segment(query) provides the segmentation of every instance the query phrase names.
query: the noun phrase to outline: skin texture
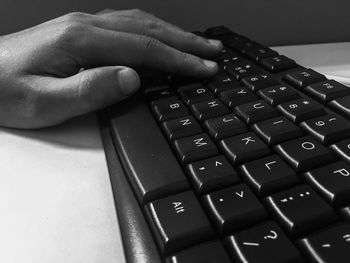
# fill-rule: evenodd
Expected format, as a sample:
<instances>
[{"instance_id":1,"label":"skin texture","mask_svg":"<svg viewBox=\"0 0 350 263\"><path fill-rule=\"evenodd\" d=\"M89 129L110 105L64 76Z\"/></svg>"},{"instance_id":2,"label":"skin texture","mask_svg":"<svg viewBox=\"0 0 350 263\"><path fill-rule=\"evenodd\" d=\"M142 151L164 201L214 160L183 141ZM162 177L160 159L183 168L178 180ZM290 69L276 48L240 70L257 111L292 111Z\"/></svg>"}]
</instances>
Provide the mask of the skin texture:
<instances>
[{"instance_id":1,"label":"skin texture","mask_svg":"<svg viewBox=\"0 0 350 263\"><path fill-rule=\"evenodd\" d=\"M30 129L50 126L58 124L76 116L102 108L127 98L137 91L140 85L140 80L134 68L144 67L176 74L200 77L208 77L216 73L218 69L217 64L209 60L221 52L222 44L215 40L207 40L185 31L158 18L151 14L136 9L123 11L105 10L97 14L71 13L20 32L0 37L0 125L9 127Z\"/></svg>"}]
</instances>

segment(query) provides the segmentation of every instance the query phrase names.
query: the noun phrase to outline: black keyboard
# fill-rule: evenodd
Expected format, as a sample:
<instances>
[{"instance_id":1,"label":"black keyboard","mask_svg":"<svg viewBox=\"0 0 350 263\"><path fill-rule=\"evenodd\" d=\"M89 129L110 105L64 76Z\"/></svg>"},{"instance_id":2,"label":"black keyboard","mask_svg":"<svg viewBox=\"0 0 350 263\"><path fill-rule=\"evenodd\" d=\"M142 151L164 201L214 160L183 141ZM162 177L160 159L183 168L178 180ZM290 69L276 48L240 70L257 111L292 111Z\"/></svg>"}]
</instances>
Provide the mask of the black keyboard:
<instances>
[{"instance_id":1,"label":"black keyboard","mask_svg":"<svg viewBox=\"0 0 350 263\"><path fill-rule=\"evenodd\" d=\"M216 76L206 80L171 76L154 72L147 72L142 76L143 90L129 100L112 107L102 114L102 132L125 250L127 262L206 263L250 262L350 262L350 88L338 83L311 69L300 66L294 60L243 36L221 26L208 29L200 35L221 40L225 46L221 55L216 59L220 69Z\"/></svg>"}]
</instances>

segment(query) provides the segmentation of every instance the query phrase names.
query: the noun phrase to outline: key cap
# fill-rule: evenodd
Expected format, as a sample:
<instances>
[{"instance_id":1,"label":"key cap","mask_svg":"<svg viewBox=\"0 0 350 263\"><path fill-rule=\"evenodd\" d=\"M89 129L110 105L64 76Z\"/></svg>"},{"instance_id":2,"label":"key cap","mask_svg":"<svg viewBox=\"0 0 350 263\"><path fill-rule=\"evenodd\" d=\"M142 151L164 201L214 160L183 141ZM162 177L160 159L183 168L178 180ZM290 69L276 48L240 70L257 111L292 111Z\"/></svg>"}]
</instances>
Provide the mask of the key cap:
<instances>
[{"instance_id":1,"label":"key cap","mask_svg":"<svg viewBox=\"0 0 350 263\"><path fill-rule=\"evenodd\" d=\"M216 26L218 27L214 27L208 28L205 32L205 34L211 37L215 37L224 35L233 33L227 28L223 26Z\"/></svg>"},{"instance_id":2,"label":"key cap","mask_svg":"<svg viewBox=\"0 0 350 263\"><path fill-rule=\"evenodd\" d=\"M226 90L230 90L241 87L241 85L238 81L234 79L230 76L224 73L223 73L217 76L212 80L208 83L208 86L214 94L218 94Z\"/></svg>"},{"instance_id":3,"label":"key cap","mask_svg":"<svg viewBox=\"0 0 350 263\"><path fill-rule=\"evenodd\" d=\"M333 108L333 109L341 114L347 118L350 119L350 96L345 96L331 101L330 103L329 101L329 106Z\"/></svg>"},{"instance_id":4,"label":"key cap","mask_svg":"<svg viewBox=\"0 0 350 263\"><path fill-rule=\"evenodd\" d=\"M202 244L180 252L168 258L167 259L166 263L231 263L231 262L224 248L221 243L222 242L214 241L213 242Z\"/></svg>"},{"instance_id":5,"label":"key cap","mask_svg":"<svg viewBox=\"0 0 350 263\"><path fill-rule=\"evenodd\" d=\"M270 150L265 143L262 142L257 135L251 132L246 133L224 139L219 142L219 146L229 159L234 165L240 164L269 154Z\"/></svg>"},{"instance_id":6,"label":"key cap","mask_svg":"<svg viewBox=\"0 0 350 263\"><path fill-rule=\"evenodd\" d=\"M272 49L258 45L253 45L251 46L246 48L244 52L245 55L249 58L257 62L265 58L274 56L278 55L277 52L272 50Z\"/></svg>"},{"instance_id":7,"label":"key cap","mask_svg":"<svg viewBox=\"0 0 350 263\"><path fill-rule=\"evenodd\" d=\"M214 99L210 100L197 103L191 105L191 110L196 118L200 121L203 121L208 119L211 118L230 113L229 111L221 101L217 99Z\"/></svg>"},{"instance_id":8,"label":"key cap","mask_svg":"<svg viewBox=\"0 0 350 263\"><path fill-rule=\"evenodd\" d=\"M347 86L340 84L340 83L333 80L327 80L314 84L310 85L305 88L305 92L309 94L322 102L327 102L334 99L344 96L345 96L350 94L350 90Z\"/></svg>"},{"instance_id":9,"label":"key cap","mask_svg":"<svg viewBox=\"0 0 350 263\"><path fill-rule=\"evenodd\" d=\"M247 163L241 166L240 169L245 180L253 189L259 196L264 196L293 185L299 182L299 180L296 174L279 156L275 155L271 155L257 160L255 160Z\"/></svg>"},{"instance_id":10,"label":"key cap","mask_svg":"<svg viewBox=\"0 0 350 263\"><path fill-rule=\"evenodd\" d=\"M262 137L268 145L274 145L303 135L301 128L296 125L285 117L281 116L275 118L255 123L251 126L252 130Z\"/></svg>"},{"instance_id":11,"label":"key cap","mask_svg":"<svg viewBox=\"0 0 350 263\"><path fill-rule=\"evenodd\" d=\"M223 38L223 43L231 49L232 49L242 54L244 54L247 47L253 46L255 43L247 38L243 36L239 35L235 34L237 35L233 35L224 39Z\"/></svg>"},{"instance_id":12,"label":"key cap","mask_svg":"<svg viewBox=\"0 0 350 263\"><path fill-rule=\"evenodd\" d=\"M185 192L154 201L146 205L146 207L150 223L161 251L166 254L172 253L176 251L206 240L213 235L213 231L209 222L194 194L190 191Z\"/></svg>"},{"instance_id":13,"label":"key cap","mask_svg":"<svg viewBox=\"0 0 350 263\"><path fill-rule=\"evenodd\" d=\"M333 114L328 114L323 116L302 122L300 125L302 127L309 133L315 137L321 142L326 145L328 145L336 141L347 138L350 133L350 122L337 115Z\"/></svg>"},{"instance_id":14,"label":"key cap","mask_svg":"<svg viewBox=\"0 0 350 263\"><path fill-rule=\"evenodd\" d=\"M294 60L290 59L285 56L281 55L275 55L277 56L268 57L261 60L260 63L263 67L271 72L279 72L285 70L290 69L297 66Z\"/></svg>"},{"instance_id":15,"label":"key cap","mask_svg":"<svg viewBox=\"0 0 350 263\"><path fill-rule=\"evenodd\" d=\"M308 85L325 80L326 80L325 76L319 73L318 73L311 69L304 69L293 72L287 74L284 79L291 84L296 87L301 88L305 87Z\"/></svg>"},{"instance_id":16,"label":"key cap","mask_svg":"<svg viewBox=\"0 0 350 263\"><path fill-rule=\"evenodd\" d=\"M155 87L157 88L147 89L145 92L147 97L149 101L153 101L165 98L169 98L176 99L176 93L173 88L168 87L170 86L162 85L164 86Z\"/></svg>"},{"instance_id":17,"label":"key cap","mask_svg":"<svg viewBox=\"0 0 350 263\"><path fill-rule=\"evenodd\" d=\"M327 228L312 234L300 240L299 243L308 257L310 261L315 262L340 263L345 263L349 262L349 253L350 231L350 225L346 223L340 223Z\"/></svg>"},{"instance_id":18,"label":"key cap","mask_svg":"<svg viewBox=\"0 0 350 263\"><path fill-rule=\"evenodd\" d=\"M334 144L329 147L340 157L346 161L350 162L350 139L346 139L346 140L341 141Z\"/></svg>"},{"instance_id":19,"label":"key cap","mask_svg":"<svg viewBox=\"0 0 350 263\"><path fill-rule=\"evenodd\" d=\"M192 163L186 166L186 171L194 186L197 193L202 194L206 194L212 191L216 190L221 187L228 186L235 183L239 182L240 180L236 172L232 166L228 161L225 156L221 155L217 156Z\"/></svg>"},{"instance_id":20,"label":"key cap","mask_svg":"<svg viewBox=\"0 0 350 263\"><path fill-rule=\"evenodd\" d=\"M208 120L204 122L204 125L207 130L212 138L215 140L220 140L224 138L242 133L246 132L248 130L247 126L235 115L233 114L230 114L211 119Z\"/></svg>"},{"instance_id":21,"label":"key cap","mask_svg":"<svg viewBox=\"0 0 350 263\"><path fill-rule=\"evenodd\" d=\"M267 197L265 201L271 211L289 234L297 236L328 224L337 219L337 216L331 207L307 185L300 185Z\"/></svg>"},{"instance_id":22,"label":"key cap","mask_svg":"<svg viewBox=\"0 0 350 263\"><path fill-rule=\"evenodd\" d=\"M162 123L161 125L169 140L174 140L183 137L194 135L200 133L202 131L201 127L195 119L191 116L186 116L184 117L167 121Z\"/></svg>"},{"instance_id":23,"label":"key cap","mask_svg":"<svg viewBox=\"0 0 350 263\"><path fill-rule=\"evenodd\" d=\"M300 98L300 96L293 88L288 85L279 85L271 87L260 90L257 92L258 96L267 101L270 105L275 106L282 103Z\"/></svg>"},{"instance_id":24,"label":"key cap","mask_svg":"<svg viewBox=\"0 0 350 263\"><path fill-rule=\"evenodd\" d=\"M244 104L237 106L234 108L234 112L240 117L249 125L250 125L256 122L275 117L279 115L278 111L270 106L265 102L261 100L256 101Z\"/></svg>"},{"instance_id":25,"label":"key cap","mask_svg":"<svg viewBox=\"0 0 350 263\"><path fill-rule=\"evenodd\" d=\"M178 91L182 100L188 105L205 100L211 99L215 96L211 93L209 89L201 84L191 84L193 85L189 85L181 87Z\"/></svg>"},{"instance_id":26,"label":"key cap","mask_svg":"<svg viewBox=\"0 0 350 263\"><path fill-rule=\"evenodd\" d=\"M247 62L243 61L242 62L231 64L227 64L225 68L226 72L227 72L231 75L238 80L240 80L243 78L259 73L259 70L251 64Z\"/></svg>"},{"instance_id":27,"label":"key cap","mask_svg":"<svg viewBox=\"0 0 350 263\"><path fill-rule=\"evenodd\" d=\"M350 164L346 163L343 161L339 161L310 171L304 174L303 176L318 192L322 194L327 201L334 206L338 206L343 205L350 202Z\"/></svg>"},{"instance_id":28,"label":"key cap","mask_svg":"<svg viewBox=\"0 0 350 263\"><path fill-rule=\"evenodd\" d=\"M180 100L174 99L171 99L167 100L162 100L154 101L152 104L152 109L158 121L164 121L181 117L188 115L189 113L188 109L185 106Z\"/></svg>"},{"instance_id":29,"label":"key cap","mask_svg":"<svg viewBox=\"0 0 350 263\"><path fill-rule=\"evenodd\" d=\"M214 155L219 154L215 145L211 140L207 134L202 133L194 136L182 138L174 141L174 147L177 153L179 159L185 164L191 162L198 161L196 160L207 158Z\"/></svg>"},{"instance_id":30,"label":"key cap","mask_svg":"<svg viewBox=\"0 0 350 263\"><path fill-rule=\"evenodd\" d=\"M241 81L242 84L250 89L250 90L255 92L263 88L274 86L279 84L279 83L278 79L275 78L270 75L266 74L257 74L247 77L243 78Z\"/></svg>"},{"instance_id":31,"label":"key cap","mask_svg":"<svg viewBox=\"0 0 350 263\"><path fill-rule=\"evenodd\" d=\"M306 99L301 99L295 100L278 105L277 108L279 110L290 119L297 123L301 122L305 120L317 117L325 114L325 113L324 109L320 105L313 101Z\"/></svg>"},{"instance_id":32,"label":"key cap","mask_svg":"<svg viewBox=\"0 0 350 263\"><path fill-rule=\"evenodd\" d=\"M227 244L233 258L237 258L237 262L246 263L244 262L255 263L264 263L281 262L300 263L304 262L300 253L278 225L273 221L267 221L232 235L227 238Z\"/></svg>"},{"instance_id":33,"label":"key cap","mask_svg":"<svg viewBox=\"0 0 350 263\"><path fill-rule=\"evenodd\" d=\"M279 144L274 148L294 169L300 172L314 168L330 162L336 158L329 149L320 143L310 136L306 136Z\"/></svg>"},{"instance_id":34,"label":"key cap","mask_svg":"<svg viewBox=\"0 0 350 263\"><path fill-rule=\"evenodd\" d=\"M258 98L257 97L256 95L245 88L241 87L243 88L239 88L222 92L219 94L219 98L225 103L225 105L232 108L238 105L254 101Z\"/></svg>"},{"instance_id":35,"label":"key cap","mask_svg":"<svg viewBox=\"0 0 350 263\"><path fill-rule=\"evenodd\" d=\"M227 233L236 229L253 224L254 223L267 217L267 214L263 206L246 184L240 184L235 186L234 186L211 193L203 197L203 201L208 211L209 215L212 219L217 229L222 233Z\"/></svg>"},{"instance_id":36,"label":"key cap","mask_svg":"<svg viewBox=\"0 0 350 263\"><path fill-rule=\"evenodd\" d=\"M230 64L233 64L239 62L243 60L238 54L230 50L231 51L226 51L226 52L221 54L215 61L218 63L219 67L219 72L222 74L228 75L227 74L226 72L224 72L226 66Z\"/></svg>"}]
</instances>

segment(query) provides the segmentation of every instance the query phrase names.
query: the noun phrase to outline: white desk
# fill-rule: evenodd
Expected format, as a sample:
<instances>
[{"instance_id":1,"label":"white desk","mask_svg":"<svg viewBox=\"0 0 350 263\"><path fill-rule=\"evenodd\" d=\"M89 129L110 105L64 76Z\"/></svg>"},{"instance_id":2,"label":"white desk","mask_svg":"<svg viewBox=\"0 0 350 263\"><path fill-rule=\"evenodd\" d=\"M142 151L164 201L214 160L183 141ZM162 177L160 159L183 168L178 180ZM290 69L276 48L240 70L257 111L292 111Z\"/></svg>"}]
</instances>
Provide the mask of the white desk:
<instances>
[{"instance_id":1,"label":"white desk","mask_svg":"<svg viewBox=\"0 0 350 263\"><path fill-rule=\"evenodd\" d=\"M74 120L57 127L35 131L23 131L0 128L0 262L13 263L75 263L79 262L90 263L123 263L124 259L108 173L95 115L91 114ZM302 65L313 68L323 73L346 76L350 76L350 43L302 46L276 48L279 52L297 60Z\"/></svg>"}]
</instances>

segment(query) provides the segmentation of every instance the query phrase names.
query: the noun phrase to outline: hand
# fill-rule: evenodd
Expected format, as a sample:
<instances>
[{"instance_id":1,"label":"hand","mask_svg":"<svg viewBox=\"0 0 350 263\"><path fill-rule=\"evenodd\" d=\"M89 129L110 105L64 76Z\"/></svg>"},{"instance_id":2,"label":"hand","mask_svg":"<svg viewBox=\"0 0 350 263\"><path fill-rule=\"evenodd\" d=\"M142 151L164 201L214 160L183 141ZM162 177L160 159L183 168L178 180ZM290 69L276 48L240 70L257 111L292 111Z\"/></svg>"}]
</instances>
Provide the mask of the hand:
<instances>
[{"instance_id":1,"label":"hand","mask_svg":"<svg viewBox=\"0 0 350 263\"><path fill-rule=\"evenodd\" d=\"M38 128L57 124L76 116L99 109L124 99L132 94L138 89L140 82L138 75L131 67L146 67L176 74L191 75L199 77L205 77L214 74L217 70L217 63L199 57L211 58L219 54L223 45L218 41L204 39L161 20L150 14L139 10L116 11L108 10L95 15L80 13L72 13L20 32L0 37L0 125L19 128Z\"/></svg>"}]
</instances>

